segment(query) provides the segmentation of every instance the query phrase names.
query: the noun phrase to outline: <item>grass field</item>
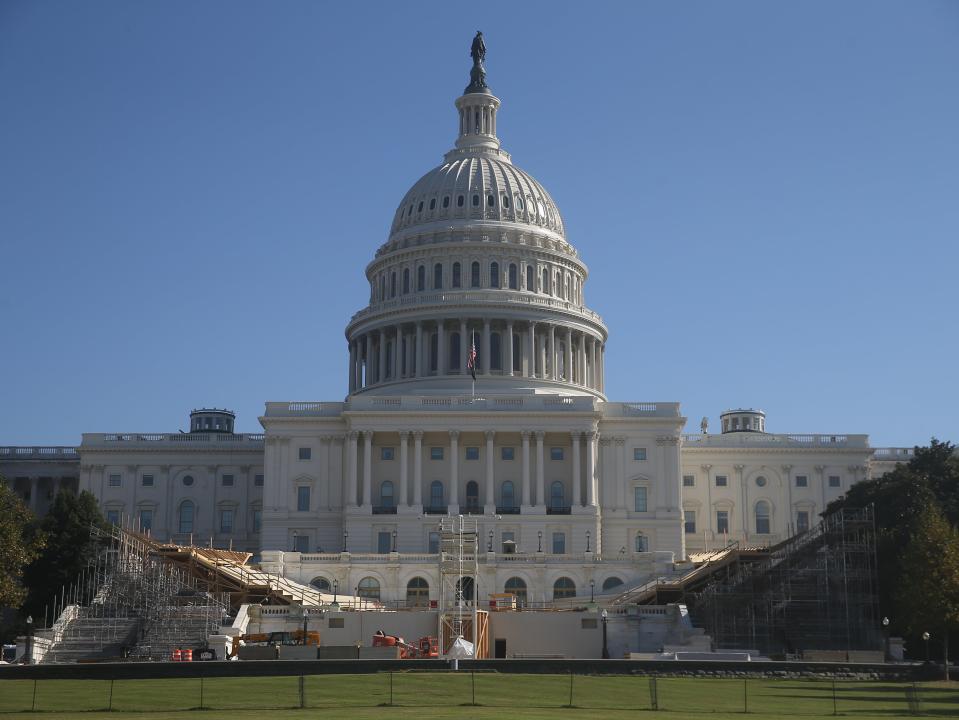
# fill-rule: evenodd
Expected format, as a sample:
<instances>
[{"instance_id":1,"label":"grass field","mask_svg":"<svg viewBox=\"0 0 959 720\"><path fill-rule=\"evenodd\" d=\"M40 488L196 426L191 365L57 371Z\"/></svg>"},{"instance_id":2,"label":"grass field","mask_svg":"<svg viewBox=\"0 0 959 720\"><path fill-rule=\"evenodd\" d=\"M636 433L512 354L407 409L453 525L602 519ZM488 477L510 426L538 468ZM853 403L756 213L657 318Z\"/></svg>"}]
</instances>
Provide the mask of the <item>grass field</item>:
<instances>
[{"instance_id":1,"label":"grass field","mask_svg":"<svg viewBox=\"0 0 959 720\"><path fill-rule=\"evenodd\" d=\"M816 718L840 715L861 718L882 718L917 715L959 718L959 683L923 683L916 685L886 682L738 679L651 678L635 676L534 675L481 673L396 672L359 675L319 675L279 677L131 680L0 680L0 711L2 719L42 715L46 718L76 717L82 711L84 718L182 718L197 714L184 712L197 709L204 720L261 718L268 713L270 719L316 718L318 714L355 719L434 718L592 718L610 720L635 716L637 711L681 720L709 714L716 719L736 716Z\"/></svg>"}]
</instances>

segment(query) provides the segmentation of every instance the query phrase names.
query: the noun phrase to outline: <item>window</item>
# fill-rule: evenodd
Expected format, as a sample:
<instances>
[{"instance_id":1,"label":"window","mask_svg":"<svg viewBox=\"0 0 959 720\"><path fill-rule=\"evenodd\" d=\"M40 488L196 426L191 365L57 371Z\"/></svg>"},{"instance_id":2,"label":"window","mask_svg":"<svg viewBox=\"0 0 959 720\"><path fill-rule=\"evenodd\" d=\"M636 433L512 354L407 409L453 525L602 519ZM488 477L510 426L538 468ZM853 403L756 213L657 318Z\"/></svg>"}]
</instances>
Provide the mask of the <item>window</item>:
<instances>
[{"instance_id":1,"label":"window","mask_svg":"<svg viewBox=\"0 0 959 720\"><path fill-rule=\"evenodd\" d=\"M226 487L230 487L234 486L234 474L224 474L221 479L222 485Z\"/></svg>"},{"instance_id":2,"label":"window","mask_svg":"<svg viewBox=\"0 0 959 720\"><path fill-rule=\"evenodd\" d=\"M397 290L397 277L395 272L391 272L390 291L390 296L395 298Z\"/></svg>"},{"instance_id":3,"label":"window","mask_svg":"<svg viewBox=\"0 0 959 720\"><path fill-rule=\"evenodd\" d=\"M728 534L729 530L729 510L716 510L716 532L722 534Z\"/></svg>"},{"instance_id":4,"label":"window","mask_svg":"<svg viewBox=\"0 0 959 720\"><path fill-rule=\"evenodd\" d=\"M444 456L444 449L441 447L430 447L430 460L443 460Z\"/></svg>"},{"instance_id":5,"label":"window","mask_svg":"<svg viewBox=\"0 0 959 720\"><path fill-rule=\"evenodd\" d=\"M438 508L444 505L444 490L442 482L438 481L433 481L430 486L430 506L433 508Z\"/></svg>"},{"instance_id":6,"label":"window","mask_svg":"<svg viewBox=\"0 0 959 720\"><path fill-rule=\"evenodd\" d=\"M330 616L328 619L328 629L343 629L345 626L345 617L334 617Z\"/></svg>"},{"instance_id":7,"label":"window","mask_svg":"<svg viewBox=\"0 0 959 720\"><path fill-rule=\"evenodd\" d=\"M421 265L417 267L417 291L424 291L426 282L426 270L425 266Z\"/></svg>"},{"instance_id":8,"label":"window","mask_svg":"<svg viewBox=\"0 0 959 720\"><path fill-rule=\"evenodd\" d=\"M260 532L261 527L262 515L262 510L258 509L253 509L253 532Z\"/></svg>"},{"instance_id":9,"label":"window","mask_svg":"<svg viewBox=\"0 0 959 720\"><path fill-rule=\"evenodd\" d=\"M554 532L552 535L552 550L553 554L565 554L566 545L565 540L565 533L561 532Z\"/></svg>"},{"instance_id":10,"label":"window","mask_svg":"<svg viewBox=\"0 0 959 720\"><path fill-rule=\"evenodd\" d=\"M141 509L139 515L139 524L142 531L147 532L151 531L152 529L153 510L149 509Z\"/></svg>"},{"instance_id":11,"label":"window","mask_svg":"<svg viewBox=\"0 0 959 720\"><path fill-rule=\"evenodd\" d=\"M541 291L545 294L550 294L549 270L544 268L542 271L542 284Z\"/></svg>"},{"instance_id":12,"label":"window","mask_svg":"<svg viewBox=\"0 0 959 720\"><path fill-rule=\"evenodd\" d=\"M756 533L759 534L770 534L770 513L769 504L765 501L759 501L755 507Z\"/></svg>"},{"instance_id":13,"label":"window","mask_svg":"<svg viewBox=\"0 0 959 720\"><path fill-rule=\"evenodd\" d=\"M254 480L254 485L257 487L262 487L264 484L264 474L256 474Z\"/></svg>"},{"instance_id":14,"label":"window","mask_svg":"<svg viewBox=\"0 0 959 720\"><path fill-rule=\"evenodd\" d=\"M646 448L642 447L638 447L633 449L633 455L634 461L647 461L647 452Z\"/></svg>"},{"instance_id":15,"label":"window","mask_svg":"<svg viewBox=\"0 0 959 720\"><path fill-rule=\"evenodd\" d=\"M154 487L154 476L151 474L143 474L141 482L143 487Z\"/></svg>"},{"instance_id":16,"label":"window","mask_svg":"<svg viewBox=\"0 0 959 720\"><path fill-rule=\"evenodd\" d=\"M192 501L187 500L180 505L178 515L178 532L181 534L193 533L194 517L194 513L195 507Z\"/></svg>"},{"instance_id":17,"label":"window","mask_svg":"<svg viewBox=\"0 0 959 720\"><path fill-rule=\"evenodd\" d=\"M637 533L634 540L634 546L635 552L648 552L648 539L645 535L641 533Z\"/></svg>"},{"instance_id":18,"label":"window","mask_svg":"<svg viewBox=\"0 0 959 720\"><path fill-rule=\"evenodd\" d=\"M410 272L409 268L405 268L403 272L403 293L405 294L409 293L410 289Z\"/></svg>"},{"instance_id":19,"label":"window","mask_svg":"<svg viewBox=\"0 0 959 720\"><path fill-rule=\"evenodd\" d=\"M623 580L618 577L615 576L608 578L603 582L602 587L603 592L611 590L622 585L623 585Z\"/></svg>"},{"instance_id":20,"label":"window","mask_svg":"<svg viewBox=\"0 0 959 720\"><path fill-rule=\"evenodd\" d=\"M407 605L413 607L425 607L429 606L429 584L423 577L414 577L407 583L406 597Z\"/></svg>"},{"instance_id":21,"label":"window","mask_svg":"<svg viewBox=\"0 0 959 720\"><path fill-rule=\"evenodd\" d=\"M310 486L299 486L297 489L297 511L302 512L308 512L310 509Z\"/></svg>"},{"instance_id":22,"label":"window","mask_svg":"<svg viewBox=\"0 0 959 720\"><path fill-rule=\"evenodd\" d=\"M430 201L429 208L431 211L435 209L436 205L436 199L431 197Z\"/></svg>"},{"instance_id":23,"label":"window","mask_svg":"<svg viewBox=\"0 0 959 720\"><path fill-rule=\"evenodd\" d=\"M298 452L298 456L299 460L311 460L311 448L307 447L301 447Z\"/></svg>"},{"instance_id":24,"label":"window","mask_svg":"<svg viewBox=\"0 0 959 720\"><path fill-rule=\"evenodd\" d=\"M332 587L330 582L327 578L320 576L310 581L310 586L323 593L332 593Z\"/></svg>"},{"instance_id":25,"label":"window","mask_svg":"<svg viewBox=\"0 0 959 720\"><path fill-rule=\"evenodd\" d=\"M108 485L111 487L117 487L121 486L121 478L122 478L121 474L110 474L108 480Z\"/></svg>"},{"instance_id":26,"label":"window","mask_svg":"<svg viewBox=\"0 0 959 720\"><path fill-rule=\"evenodd\" d=\"M515 458L515 448L511 447L502 447L501 450L501 459L505 461L513 461Z\"/></svg>"},{"instance_id":27,"label":"window","mask_svg":"<svg viewBox=\"0 0 959 720\"><path fill-rule=\"evenodd\" d=\"M695 487L695 476L691 475L683 475L683 487Z\"/></svg>"},{"instance_id":28,"label":"window","mask_svg":"<svg viewBox=\"0 0 959 720\"><path fill-rule=\"evenodd\" d=\"M804 475L797 475L795 478L795 487L808 487L808 477Z\"/></svg>"},{"instance_id":29,"label":"window","mask_svg":"<svg viewBox=\"0 0 959 720\"><path fill-rule=\"evenodd\" d=\"M554 461L562 461L564 458L564 452L563 448L559 447L554 447L550 449L550 459Z\"/></svg>"},{"instance_id":30,"label":"window","mask_svg":"<svg viewBox=\"0 0 959 720\"><path fill-rule=\"evenodd\" d=\"M830 475L828 479L829 487L836 488L840 487L841 483L840 476Z\"/></svg>"},{"instance_id":31,"label":"window","mask_svg":"<svg viewBox=\"0 0 959 720\"><path fill-rule=\"evenodd\" d=\"M381 447L381 460L386 461L393 461L395 456L394 455L394 447Z\"/></svg>"},{"instance_id":32,"label":"window","mask_svg":"<svg viewBox=\"0 0 959 720\"><path fill-rule=\"evenodd\" d=\"M464 195L458 195L457 200L457 207L463 207L464 205Z\"/></svg>"},{"instance_id":33,"label":"window","mask_svg":"<svg viewBox=\"0 0 959 720\"><path fill-rule=\"evenodd\" d=\"M508 285L509 289L514 290L518 290L518 284L517 265L510 263L508 271Z\"/></svg>"},{"instance_id":34,"label":"window","mask_svg":"<svg viewBox=\"0 0 959 720\"><path fill-rule=\"evenodd\" d=\"M377 534L377 552L380 554L388 554L391 550L391 531L379 531Z\"/></svg>"},{"instance_id":35,"label":"window","mask_svg":"<svg viewBox=\"0 0 959 720\"><path fill-rule=\"evenodd\" d=\"M504 586L504 592L512 594L516 596L517 602L521 606L526 604L527 600L527 586L525 581L518 577L511 577L506 582Z\"/></svg>"},{"instance_id":36,"label":"window","mask_svg":"<svg viewBox=\"0 0 959 720\"><path fill-rule=\"evenodd\" d=\"M469 461L475 461L479 459L479 447L465 447L465 459Z\"/></svg>"},{"instance_id":37,"label":"window","mask_svg":"<svg viewBox=\"0 0 959 720\"><path fill-rule=\"evenodd\" d=\"M434 265L434 272L433 285L434 289L441 289L443 286L443 268L441 264L438 263Z\"/></svg>"},{"instance_id":38,"label":"window","mask_svg":"<svg viewBox=\"0 0 959 720\"><path fill-rule=\"evenodd\" d=\"M638 486L634 488L634 512L648 512L647 497L647 488L644 486Z\"/></svg>"},{"instance_id":39,"label":"window","mask_svg":"<svg viewBox=\"0 0 959 720\"><path fill-rule=\"evenodd\" d=\"M487 195L487 203L489 207L494 207L495 205L495 196L491 195Z\"/></svg>"},{"instance_id":40,"label":"window","mask_svg":"<svg viewBox=\"0 0 959 720\"><path fill-rule=\"evenodd\" d=\"M797 533L803 533L809 530L809 511L797 511L796 520L796 529Z\"/></svg>"},{"instance_id":41,"label":"window","mask_svg":"<svg viewBox=\"0 0 959 720\"><path fill-rule=\"evenodd\" d=\"M187 475L182 478L182 481L183 485L188 487L193 485L194 483L194 479L191 475Z\"/></svg>"},{"instance_id":42,"label":"window","mask_svg":"<svg viewBox=\"0 0 959 720\"><path fill-rule=\"evenodd\" d=\"M452 268L452 278L451 287L456 288L461 288L461 266L459 262L454 262Z\"/></svg>"},{"instance_id":43,"label":"window","mask_svg":"<svg viewBox=\"0 0 959 720\"><path fill-rule=\"evenodd\" d=\"M472 509L478 508L478 483L472 480L466 483L466 496L467 508Z\"/></svg>"},{"instance_id":44,"label":"window","mask_svg":"<svg viewBox=\"0 0 959 720\"><path fill-rule=\"evenodd\" d=\"M386 480L381 483L380 490L380 503L383 508L395 508L394 487L392 481Z\"/></svg>"},{"instance_id":45,"label":"window","mask_svg":"<svg viewBox=\"0 0 959 720\"><path fill-rule=\"evenodd\" d=\"M530 265L528 265L526 271L526 291L535 291L535 284L533 267Z\"/></svg>"},{"instance_id":46,"label":"window","mask_svg":"<svg viewBox=\"0 0 959 720\"><path fill-rule=\"evenodd\" d=\"M479 262L473 262L471 265L471 287L480 287L480 266Z\"/></svg>"},{"instance_id":47,"label":"window","mask_svg":"<svg viewBox=\"0 0 959 720\"><path fill-rule=\"evenodd\" d=\"M119 510L108 509L106 515L107 522L113 525L120 525L120 514Z\"/></svg>"},{"instance_id":48,"label":"window","mask_svg":"<svg viewBox=\"0 0 959 720\"><path fill-rule=\"evenodd\" d=\"M450 196L444 196L442 206L445 209L449 207L450 203Z\"/></svg>"},{"instance_id":49,"label":"window","mask_svg":"<svg viewBox=\"0 0 959 720\"><path fill-rule=\"evenodd\" d=\"M553 588L553 596L554 600L575 597L576 593L576 587L574 582L568 577L561 577L555 581Z\"/></svg>"},{"instance_id":50,"label":"window","mask_svg":"<svg viewBox=\"0 0 959 720\"><path fill-rule=\"evenodd\" d=\"M515 491L513 481L506 480L501 485L501 507L511 509L515 507Z\"/></svg>"},{"instance_id":51,"label":"window","mask_svg":"<svg viewBox=\"0 0 959 720\"><path fill-rule=\"evenodd\" d=\"M380 596L380 585L379 581L372 577L365 577L358 583L357 593L359 597L370 599L379 600Z\"/></svg>"},{"instance_id":52,"label":"window","mask_svg":"<svg viewBox=\"0 0 959 720\"><path fill-rule=\"evenodd\" d=\"M718 487L726 487L728 483L727 476L723 475L717 475L715 478L715 485Z\"/></svg>"},{"instance_id":53,"label":"window","mask_svg":"<svg viewBox=\"0 0 959 720\"><path fill-rule=\"evenodd\" d=\"M554 510L565 509L565 493L563 484L559 481L554 481L550 487L550 508Z\"/></svg>"},{"instance_id":54,"label":"window","mask_svg":"<svg viewBox=\"0 0 959 720\"><path fill-rule=\"evenodd\" d=\"M439 552L440 540L440 533L435 531L431 531L428 536L428 552L431 554L435 554Z\"/></svg>"},{"instance_id":55,"label":"window","mask_svg":"<svg viewBox=\"0 0 959 720\"><path fill-rule=\"evenodd\" d=\"M490 271L489 286L492 288L500 288L499 265L497 262L492 262L490 265Z\"/></svg>"},{"instance_id":56,"label":"window","mask_svg":"<svg viewBox=\"0 0 959 720\"><path fill-rule=\"evenodd\" d=\"M696 514L694 510L684 510L684 530L686 534L694 534L696 531Z\"/></svg>"},{"instance_id":57,"label":"window","mask_svg":"<svg viewBox=\"0 0 959 720\"><path fill-rule=\"evenodd\" d=\"M509 209L510 205L510 200L509 196L504 194L501 201L502 205L505 209Z\"/></svg>"},{"instance_id":58,"label":"window","mask_svg":"<svg viewBox=\"0 0 959 720\"><path fill-rule=\"evenodd\" d=\"M472 206L474 207L478 207L479 205L479 195L475 193L472 197Z\"/></svg>"},{"instance_id":59,"label":"window","mask_svg":"<svg viewBox=\"0 0 959 720\"><path fill-rule=\"evenodd\" d=\"M231 509L222 509L220 512L220 533L232 533L233 531L234 511Z\"/></svg>"},{"instance_id":60,"label":"window","mask_svg":"<svg viewBox=\"0 0 959 720\"><path fill-rule=\"evenodd\" d=\"M755 481L757 487L765 487L767 483L766 477L762 476L758 476Z\"/></svg>"}]
</instances>

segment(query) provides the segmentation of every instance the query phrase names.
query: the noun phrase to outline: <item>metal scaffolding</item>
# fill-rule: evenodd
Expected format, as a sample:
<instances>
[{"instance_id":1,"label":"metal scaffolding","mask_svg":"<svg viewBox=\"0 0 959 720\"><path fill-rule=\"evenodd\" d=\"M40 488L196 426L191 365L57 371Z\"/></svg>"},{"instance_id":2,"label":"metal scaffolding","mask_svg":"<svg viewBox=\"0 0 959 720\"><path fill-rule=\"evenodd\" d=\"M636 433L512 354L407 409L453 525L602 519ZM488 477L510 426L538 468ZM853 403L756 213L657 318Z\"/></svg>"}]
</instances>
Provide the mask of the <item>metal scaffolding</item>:
<instances>
[{"instance_id":1,"label":"metal scaffolding","mask_svg":"<svg viewBox=\"0 0 959 720\"><path fill-rule=\"evenodd\" d=\"M476 518L461 515L443 518L440 522L439 615L440 652L446 655L456 638L462 638L472 643L477 649L477 602L476 593L478 573L478 527Z\"/></svg>"}]
</instances>

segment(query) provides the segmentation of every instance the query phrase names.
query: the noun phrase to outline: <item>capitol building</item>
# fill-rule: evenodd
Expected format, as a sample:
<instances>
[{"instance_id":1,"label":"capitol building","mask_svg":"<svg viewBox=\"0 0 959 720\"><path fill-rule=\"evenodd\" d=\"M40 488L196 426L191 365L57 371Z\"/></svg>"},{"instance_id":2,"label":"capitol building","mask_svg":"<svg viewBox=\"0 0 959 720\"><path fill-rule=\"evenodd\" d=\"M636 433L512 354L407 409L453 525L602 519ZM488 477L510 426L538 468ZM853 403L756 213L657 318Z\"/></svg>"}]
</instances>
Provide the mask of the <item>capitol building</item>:
<instances>
[{"instance_id":1,"label":"capitol building","mask_svg":"<svg viewBox=\"0 0 959 720\"><path fill-rule=\"evenodd\" d=\"M612 400L605 393L605 352L611 329L588 304L588 249L567 236L560 209L542 184L517 166L500 141L500 101L486 84L482 50L475 58L469 86L455 101L453 147L401 197L387 237L364 270L370 302L345 322L345 401L266 402L261 434L234 433L234 413L218 409L195 410L187 433L85 433L78 448L0 447L0 472L35 511L43 513L61 487L91 491L111 521L133 525L162 540L254 552L264 568L316 586L396 604L423 605L437 597L440 519L459 515L475 518L481 543L475 597L507 592L532 605L566 598L608 595L689 566L689 555L733 544L772 545L812 527L825 506L858 481L881 474L912 453L907 449L874 449L865 434L779 434L761 410L735 409L723 412L713 433L703 420L700 434L684 434L687 423L678 402Z\"/></svg>"}]
</instances>

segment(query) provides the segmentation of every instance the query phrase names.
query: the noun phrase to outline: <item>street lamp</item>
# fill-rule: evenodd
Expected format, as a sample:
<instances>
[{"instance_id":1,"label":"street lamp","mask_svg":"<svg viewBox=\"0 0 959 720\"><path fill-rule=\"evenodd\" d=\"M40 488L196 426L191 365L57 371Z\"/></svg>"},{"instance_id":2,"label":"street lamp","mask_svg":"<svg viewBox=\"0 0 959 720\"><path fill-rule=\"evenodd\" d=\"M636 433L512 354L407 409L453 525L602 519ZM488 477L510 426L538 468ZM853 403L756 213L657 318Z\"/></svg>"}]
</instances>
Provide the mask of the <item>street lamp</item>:
<instances>
[{"instance_id":1,"label":"street lamp","mask_svg":"<svg viewBox=\"0 0 959 720\"><path fill-rule=\"evenodd\" d=\"M397 549L397 530L394 529L392 532L392 552L396 553Z\"/></svg>"},{"instance_id":2,"label":"street lamp","mask_svg":"<svg viewBox=\"0 0 959 720\"><path fill-rule=\"evenodd\" d=\"M590 579L590 592L591 594L590 599L590 603L594 603L594 589L595 581L594 579Z\"/></svg>"},{"instance_id":3,"label":"street lamp","mask_svg":"<svg viewBox=\"0 0 959 720\"><path fill-rule=\"evenodd\" d=\"M297 549L297 544L298 532L297 530L293 530L292 534L293 542L292 550L294 553Z\"/></svg>"},{"instance_id":4,"label":"street lamp","mask_svg":"<svg viewBox=\"0 0 959 720\"><path fill-rule=\"evenodd\" d=\"M334 578L333 583L333 591L334 597L333 602L331 607L334 609L338 609L337 594L338 584L338 580Z\"/></svg>"},{"instance_id":5,"label":"street lamp","mask_svg":"<svg viewBox=\"0 0 959 720\"><path fill-rule=\"evenodd\" d=\"M542 537L543 533L540 529L537 533L538 539L538 548L537 552L542 552Z\"/></svg>"},{"instance_id":6,"label":"street lamp","mask_svg":"<svg viewBox=\"0 0 959 720\"><path fill-rule=\"evenodd\" d=\"M884 660L889 661L889 655L890 646L889 639L889 629L890 621L888 617L884 616L881 621L884 637Z\"/></svg>"},{"instance_id":7,"label":"street lamp","mask_svg":"<svg viewBox=\"0 0 959 720\"><path fill-rule=\"evenodd\" d=\"M607 660L610 657L607 644L607 631L608 613L606 609L604 609L601 614L602 620L603 637L602 658Z\"/></svg>"},{"instance_id":8,"label":"street lamp","mask_svg":"<svg viewBox=\"0 0 959 720\"><path fill-rule=\"evenodd\" d=\"M929 662L929 641L931 636L928 631L924 631L921 636L924 641L925 645L925 663L928 664Z\"/></svg>"},{"instance_id":9,"label":"street lamp","mask_svg":"<svg viewBox=\"0 0 959 720\"><path fill-rule=\"evenodd\" d=\"M347 543L349 534L347 530L343 530L343 537L342 552L347 552Z\"/></svg>"},{"instance_id":10,"label":"street lamp","mask_svg":"<svg viewBox=\"0 0 959 720\"><path fill-rule=\"evenodd\" d=\"M488 534L488 552L492 552L493 546L493 541L494 531L491 529Z\"/></svg>"},{"instance_id":11,"label":"street lamp","mask_svg":"<svg viewBox=\"0 0 959 720\"><path fill-rule=\"evenodd\" d=\"M590 539L591 535L590 530L586 529L586 553L590 552Z\"/></svg>"},{"instance_id":12,"label":"street lamp","mask_svg":"<svg viewBox=\"0 0 959 720\"><path fill-rule=\"evenodd\" d=\"M28 615L26 620L27 626L27 632L25 654L26 660L26 664L32 664L32 657L33 645L32 641L33 629L33 620L32 615Z\"/></svg>"}]
</instances>

